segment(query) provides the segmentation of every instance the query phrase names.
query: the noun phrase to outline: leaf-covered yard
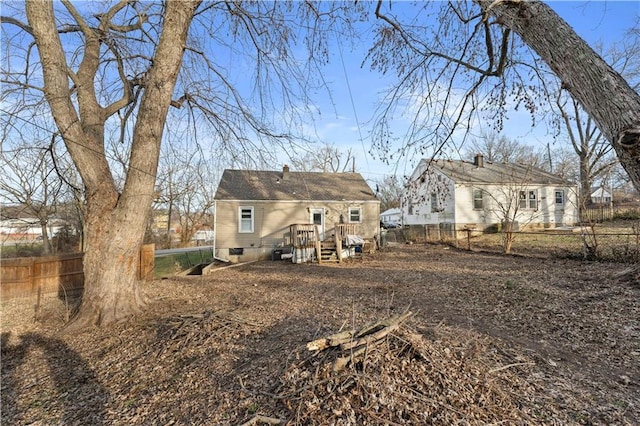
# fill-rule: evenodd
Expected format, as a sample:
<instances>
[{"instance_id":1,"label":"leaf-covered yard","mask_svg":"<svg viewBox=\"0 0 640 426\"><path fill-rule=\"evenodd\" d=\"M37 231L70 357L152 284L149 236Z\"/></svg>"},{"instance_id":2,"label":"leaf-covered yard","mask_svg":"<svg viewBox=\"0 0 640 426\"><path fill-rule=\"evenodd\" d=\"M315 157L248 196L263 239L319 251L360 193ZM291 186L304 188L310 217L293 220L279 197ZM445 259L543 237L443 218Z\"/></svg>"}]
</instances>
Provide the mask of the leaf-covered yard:
<instances>
[{"instance_id":1,"label":"leaf-covered yard","mask_svg":"<svg viewBox=\"0 0 640 426\"><path fill-rule=\"evenodd\" d=\"M640 424L640 287L615 277L626 268L622 265L472 253L434 245L402 245L343 265L301 265L269 261L216 270L214 274L152 281L144 289L152 300L147 313L125 324L72 336L58 333L64 315L53 305L39 323L19 320L18 316L30 317L17 306L2 306L2 424L269 424L446 424L490 424ZM305 343L347 329L358 329L370 323L402 313L408 309L414 313L401 327L337 372L331 368L335 359L349 354L333 348L316 353L308 351Z\"/></svg>"}]
</instances>

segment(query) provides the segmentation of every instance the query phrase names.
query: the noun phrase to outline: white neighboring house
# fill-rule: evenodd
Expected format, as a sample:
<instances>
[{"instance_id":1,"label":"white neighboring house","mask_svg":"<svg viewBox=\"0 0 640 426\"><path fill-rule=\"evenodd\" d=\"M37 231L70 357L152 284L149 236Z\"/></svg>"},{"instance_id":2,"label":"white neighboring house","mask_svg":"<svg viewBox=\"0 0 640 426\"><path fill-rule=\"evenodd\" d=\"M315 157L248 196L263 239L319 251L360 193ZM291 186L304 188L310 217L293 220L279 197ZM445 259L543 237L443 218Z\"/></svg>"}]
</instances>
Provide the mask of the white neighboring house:
<instances>
[{"instance_id":1,"label":"white neighboring house","mask_svg":"<svg viewBox=\"0 0 640 426\"><path fill-rule=\"evenodd\" d=\"M607 204L611 202L611 193L603 188L601 187L595 191L590 195L591 201L592 203L597 204Z\"/></svg>"},{"instance_id":2,"label":"white neighboring house","mask_svg":"<svg viewBox=\"0 0 640 426\"><path fill-rule=\"evenodd\" d=\"M387 210L386 210L380 214L380 221L384 224L392 224L396 226L402 226L402 210L399 208L392 208Z\"/></svg>"},{"instance_id":3,"label":"white neighboring house","mask_svg":"<svg viewBox=\"0 0 640 426\"><path fill-rule=\"evenodd\" d=\"M472 162L462 161L422 159L414 171L405 189L402 208L403 225L416 225L448 224L458 230L470 227L480 230L501 225L505 220L517 223L519 229L527 228L572 226L578 222L577 186L557 176L537 168L519 164L485 162L481 155L477 155Z\"/></svg>"},{"instance_id":4,"label":"white neighboring house","mask_svg":"<svg viewBox=\"0 0 640 426\"><path fill-rule=\"evenodd\" d=\"M17 219L8 219L0 220L0 244L9 241L35 241L41 239L43 234L39 218L29 217ZM55 236L63 227L65 223L59 219L49 219L47 226L47 232L49 237Z\"/></svg>"}]
</instances>

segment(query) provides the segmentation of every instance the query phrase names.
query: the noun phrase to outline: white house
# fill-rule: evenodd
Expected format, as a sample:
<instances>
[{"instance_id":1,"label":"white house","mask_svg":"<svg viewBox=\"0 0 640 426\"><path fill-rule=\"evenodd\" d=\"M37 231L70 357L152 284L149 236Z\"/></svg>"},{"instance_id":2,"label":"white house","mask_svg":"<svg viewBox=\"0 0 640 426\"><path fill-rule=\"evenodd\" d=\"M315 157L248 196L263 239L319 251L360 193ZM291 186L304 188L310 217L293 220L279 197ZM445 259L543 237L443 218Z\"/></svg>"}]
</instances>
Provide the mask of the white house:
<instances>
[{"instance_id":1,"label":"white house","mask_svg":"<svg viewBox=\"0 0 640 426\"><path fill-rule=\"evenodd\" d=\"M611 202L611 193L603 188L601 187L595 191L590 195L591 201L592 203L597 204L607 204Z\"/></svg>"},{"instance_id":2,"label":"white house","mask_svg":"<svg viewBox=\"0 0 640 426\"><path fill-rule=\"evenodd\" d=\"M386 210L380 214L380 221L385 224L392 224L398 226L402 224L402 210L399 208L392 208Z\"/></svg>"},{"instance_id":3,"label":"white house","mask_svg":"<svg viewBox=\"0 0 640 426\"><path fill-rule=\"evenodd\" d=\"M0 220L0 244L10 241L34 241L42 238L43 233L42 226L39 219L34 217L24 217L26 218ZM54 236L62 229L65 224L63 220L51 218L47 224L47 232L50 237Z\"/></svg>"},{"instance_id":4,"label":"white house","mask_svg":"<svg viewBox=\"0 0 640 426\"><path fill-rule=\"evenodd\" d=\"M417 225L448 224L457 230L470 227L480 230L502 225L505 221L517 223L519 229L539 227L547 228L573 225L578 222L577 186L557 176L537 168L518 164L485 162L481 155L477 155L473 162L445 160L423 159L415 169L406 187L406 192L403 198L402 212L404 225Z\"/></svg>"}]
</instances>

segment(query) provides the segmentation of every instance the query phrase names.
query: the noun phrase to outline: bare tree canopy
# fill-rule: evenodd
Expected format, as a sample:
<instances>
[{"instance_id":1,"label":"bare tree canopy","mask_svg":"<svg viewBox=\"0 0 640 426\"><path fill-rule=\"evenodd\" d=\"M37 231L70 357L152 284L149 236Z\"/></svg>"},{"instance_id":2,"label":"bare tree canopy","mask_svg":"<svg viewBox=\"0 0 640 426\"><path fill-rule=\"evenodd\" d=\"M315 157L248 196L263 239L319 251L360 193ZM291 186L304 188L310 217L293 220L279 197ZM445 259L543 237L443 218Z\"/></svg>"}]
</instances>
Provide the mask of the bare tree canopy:
<instances>
[{"instance_id":1,"label":"bare tree canopy","mask_svg":"<svg viewBox=\"0 0 640 426\"><path fill-rule=\"evenodd\" d=\"M379 21L376 41L368 56L371 66L381 72L397 74L398 82L391 90L377 117L374 142L379 152L389 153L394 142L388 123L399 113L413 113L416 118L406 134L402 153L406 155L436 152L446 143L458 137L480 120L491 120L497 132L501 129L504 113L509 106L526 108L534 115L539 109L548 109L550 101L541 83L550 69L595 122L605 137L613 146L622 164L629 173L636 186L640 188L640 95L545 3L538 1L505 1L477 0L472 2L427 2L400 9L396 3L378 1L375 14Z\"/></svg>"},{"instance_id":2,"label":"bare tree canopy","mask_svg":"<svg viewBox=\"0 0 640 426\"><path fill-rule=\"evenodd\" d=\"M49 232L50 222L63 198L63 193L67 188L64 183L56 174L52 163L54 159L52 149L34 149L23 141L21 145L9 150L1 150L0 155L0 167L3 171L0 175L0 199L3 205L9 205L19 207L21 219L26 215L29 219L37 219L40 227L43 245L43 253L47 255L53 252Z\"/></svg>"},{"instance_id":3,"label":"bare tree canopy","mask_svg":"<svg viewBox=\"0 0 640 426\"><path fill-rule=\"evenodd\" d=\"M269 142L279 143L286 151L295 141L288 129L293 128L297 117L305 111L309 94L319 84L310 80L315 66L326 59L323 20L332 16L319 13L314 3L202 3L198 1L136 2L122 1L109 3L32 1L11 4L10 16L2 16L5 50L12 52L2 74L6 88L6 139L14 132L27 132L31 123L51 112L56 126L44 119L48 128L60 135L82 178L85 195L85 292L75 327L119 321L140 310L146 303L139 291L137 272L138 254L154 195L160 148L170 106L199 132L195 140L215 142L223 155L232 160L261 162L270 157ZM313 52L304 63L292 54L300 43ZM232 69L244 69L242 80L232 73ZM304 36L309 29L313 37Z\"/></svg>"},{"instance_id":4,"label":"bare tree canopy","mask_svg":"<svg viewBox=\"0 0 640 426\"><path fill-rule=\"evenodd\" d=\"M315 150L307 151L301 156L292 159L292 164L296 170L306 172L323 172L334 173L356 171L355 157L351 148L343 151L334 144L324 143Z\"/></svg>"},{"instance_id":5,"label":"bare tree canopy","mask_svg":"<svg viewBox=\"0 0 640 426\"><path fill-rule=\"evenodd\" d=\"M519 163L542 168L544 167L545 159L545 155L532 147L510 138L505 135L500 135L494 132L485 132L478 137L473 137L465 147L465 159L470 160L477 154L482 154L485 160L498 163Z\"/></svg>"},{"instance_id":6,"label":"bare tree canopy","mask_svg":"<svg viewBox=\"0 0 640 426\"><path fill-rule=\"evenodd\" d=\"M402 203L402 198L404 191L405 180L394 175L390 175L376 181L375 186L376 195L381 203L381 211L385 211L392 208L400 208Z\"/></svg>"}]
</instances>

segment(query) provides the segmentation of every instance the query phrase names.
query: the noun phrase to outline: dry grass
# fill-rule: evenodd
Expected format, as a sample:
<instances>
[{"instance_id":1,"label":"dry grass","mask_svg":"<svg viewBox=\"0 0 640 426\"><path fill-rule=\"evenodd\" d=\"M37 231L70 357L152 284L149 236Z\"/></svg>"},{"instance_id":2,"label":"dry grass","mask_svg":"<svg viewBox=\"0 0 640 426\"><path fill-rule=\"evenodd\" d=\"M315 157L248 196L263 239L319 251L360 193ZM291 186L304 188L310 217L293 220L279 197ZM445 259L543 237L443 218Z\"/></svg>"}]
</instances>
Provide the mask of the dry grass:
<instances>
[{"instance_id":1,"label":"dry grass","mask_svg":"<svg viewBox=\"0 0 640 426\"><path fill-rule=\"evenodd\" d=\"M439 246L398 246L356 262L337 266L297 265L284 262L261 262L234 268L217 270L214 276L156 280L144 289L156 301L148 313L125 324L72 336L59 333L65 310L51 306L41 310L39 323L32 323L33 311L23 322L11 317L18 308L2 306L2 424L214 424L237 425L261 419L286 424L640 424L640 289L613 279L623 266L567 260L535 259L463 252ZM347 328L356 328L410 308L416 313L405 325L338 373L331 367L340 354L337 349L311 353L306 348L306 342Z\"/></svg>"}]
</instances>

